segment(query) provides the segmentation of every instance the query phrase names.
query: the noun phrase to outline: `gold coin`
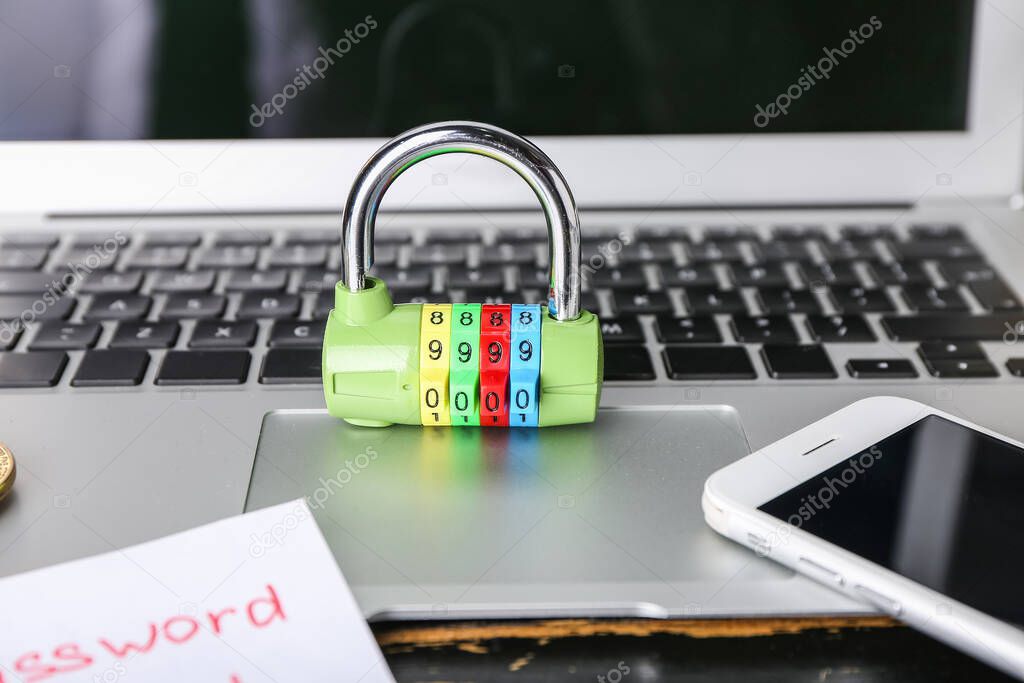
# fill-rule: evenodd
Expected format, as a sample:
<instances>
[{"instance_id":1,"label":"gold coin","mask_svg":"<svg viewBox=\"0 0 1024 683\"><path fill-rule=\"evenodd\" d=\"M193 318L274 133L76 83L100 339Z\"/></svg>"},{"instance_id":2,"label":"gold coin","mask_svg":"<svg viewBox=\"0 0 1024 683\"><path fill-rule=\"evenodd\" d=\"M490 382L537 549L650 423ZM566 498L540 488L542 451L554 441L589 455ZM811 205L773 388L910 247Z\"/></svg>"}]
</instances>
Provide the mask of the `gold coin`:
<instances>
[{"instance_id":1,"label":"gold coin","mask_svg":"<svg viewBox=\"0 0 1024 683\"><path fill-rule=\"evenodd\" d=\"M13 453L4 444L0 443L0 501L5 498L12 488L15 480L16 472L16 467Z\"/></svg>"}]
</instances>

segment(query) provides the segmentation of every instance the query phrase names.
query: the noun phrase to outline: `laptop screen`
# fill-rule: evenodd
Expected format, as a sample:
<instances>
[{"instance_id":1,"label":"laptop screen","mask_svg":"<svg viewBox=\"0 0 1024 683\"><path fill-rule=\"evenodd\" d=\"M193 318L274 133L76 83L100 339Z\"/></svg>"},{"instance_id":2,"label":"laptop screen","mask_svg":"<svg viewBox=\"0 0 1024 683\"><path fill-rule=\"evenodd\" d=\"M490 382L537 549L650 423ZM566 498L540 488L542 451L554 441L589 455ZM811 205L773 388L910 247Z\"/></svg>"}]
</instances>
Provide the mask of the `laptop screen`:
<instances>
[{"instance_id":1,"label":"laptop screen","mask_svg":"<svg viewBox=\"0 0 1024 683\"><path fill-rule=\"evenodd\" d=\"M802 133L892 131L958 131L966 128L973 3L965 0L803 1L587 0L493 2L484 0L388 1L363 4L325 0L42 0L8 6L0 12L0 139L119 139L292 138L387 136L424 122L451 119L483 120L531 135Z\"/></svg>"}]
</instances>

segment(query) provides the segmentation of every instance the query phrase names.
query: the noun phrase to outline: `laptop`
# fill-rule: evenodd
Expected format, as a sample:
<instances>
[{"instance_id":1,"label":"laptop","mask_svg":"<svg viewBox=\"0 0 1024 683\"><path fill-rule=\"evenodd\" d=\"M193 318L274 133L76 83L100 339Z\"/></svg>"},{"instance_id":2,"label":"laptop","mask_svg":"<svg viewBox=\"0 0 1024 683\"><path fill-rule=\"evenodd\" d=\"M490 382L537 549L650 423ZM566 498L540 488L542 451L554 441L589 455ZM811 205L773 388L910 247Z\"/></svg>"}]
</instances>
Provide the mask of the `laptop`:
<instances>
[{"instance_id":1,"label":"laptop","mask_svg":"<svg viewBox=\"0 0 1024 683\"><path fill-rule=\"evenodd\" d=\"M322 3L49 2L0 9L0 438L18 459L18 482L0 508L0 574L6 575L126 546L277 502L306 498L368 618L857 614L866 609L718 538L703 524L698 495L708 473L857 399L882 393L913 398L1024 440L1019 401L1024 385L1024 219L1021 190L1024 161L1024 12L1010 2L826 3L568 2L556 10L536 2L389 3L359 10ZM601 317L605 348L603 404L595 424L545 429L356 428L325 414L320 375L320 337L341 267L340 210L355 172L384 140L416 125L451 119L482 120L527 136L552 157L573 189L582 221L583 305ZM419 163L390 187L377 220L374 269L399 301L540 303L547 279L547 233L536 199L514 173L488 159L448 154ZM289 518L252 546L285 541Z\"/></svg>"}]
</instances>

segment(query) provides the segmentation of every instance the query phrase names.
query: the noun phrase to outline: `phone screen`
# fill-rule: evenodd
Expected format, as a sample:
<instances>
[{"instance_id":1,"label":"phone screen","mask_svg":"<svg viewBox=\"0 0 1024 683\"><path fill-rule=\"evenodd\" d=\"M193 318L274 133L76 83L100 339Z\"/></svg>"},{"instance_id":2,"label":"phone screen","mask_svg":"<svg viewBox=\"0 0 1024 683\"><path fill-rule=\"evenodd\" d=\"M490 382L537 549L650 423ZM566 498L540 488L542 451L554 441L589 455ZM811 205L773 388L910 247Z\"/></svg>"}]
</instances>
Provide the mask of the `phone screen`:
<instances>
[{"instance_id":1,"label":"phone screen","mask_svg":"<svg viewBox=\"0 0 1024 683\"><path fill-rule=\"evenodd\" d=\"M1021 448L934 415L918 421L760 506L760 510L983 612L1010 622L1024 625L1024 589L1020 578L1024 570L1024 453Z\"/></svg>"}]
</instances>

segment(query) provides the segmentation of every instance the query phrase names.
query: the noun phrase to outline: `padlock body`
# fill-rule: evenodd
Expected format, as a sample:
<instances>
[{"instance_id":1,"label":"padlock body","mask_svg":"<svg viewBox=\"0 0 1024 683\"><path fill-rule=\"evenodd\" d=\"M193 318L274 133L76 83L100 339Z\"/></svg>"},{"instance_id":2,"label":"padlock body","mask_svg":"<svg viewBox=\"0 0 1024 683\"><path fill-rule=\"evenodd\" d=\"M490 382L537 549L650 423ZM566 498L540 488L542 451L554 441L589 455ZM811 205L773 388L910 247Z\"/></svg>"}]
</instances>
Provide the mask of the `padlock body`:
<instances>
[{"instance_id":1,"label":"padlock body","mask_svg":"<svg viewBox=\"0 0 1024 683\"><path fill-rule=\"evenodd\" d=\"M595 420L603 379L603 345L598 318L586 310L574 321L555 321L542 306L507 306L394 304L383 281L368 276L366 289L352 293L340 282L335 291L335 305L326 324L323 352L323 385L328 412L358 426L386 426L394 424L449 426L541 427L588 422Z\"/></svg>"},{"instance_id":2,"label":"padlock body","mask_svg":"<svg viewBox=\"0 0 1024 683\"><path fill-rule=\"evenodd\" d=\"M325 399L329 413L356 425L369 426L386 426L395 423L421 425L420 386L420 335L422 304L394 305L386 286L378 278L368 277L366 289L352 293L340 282L335 288L335 306L327 320L323 345L322 374Z\"/></svg>"},{"instance_id":3,"label":"padlock body","mask_svg":"<svg viewBox=\"0 0 1024 683\"><path fill-rule=\"evenodd\" d=\"M591 422L596 418L603 379L603 341L597 316L584 310L576 320L556 321L547 315L543 316L541 331L542 350L541 355L539 414L538 427Z\"/></svg>"}]
</instances>

